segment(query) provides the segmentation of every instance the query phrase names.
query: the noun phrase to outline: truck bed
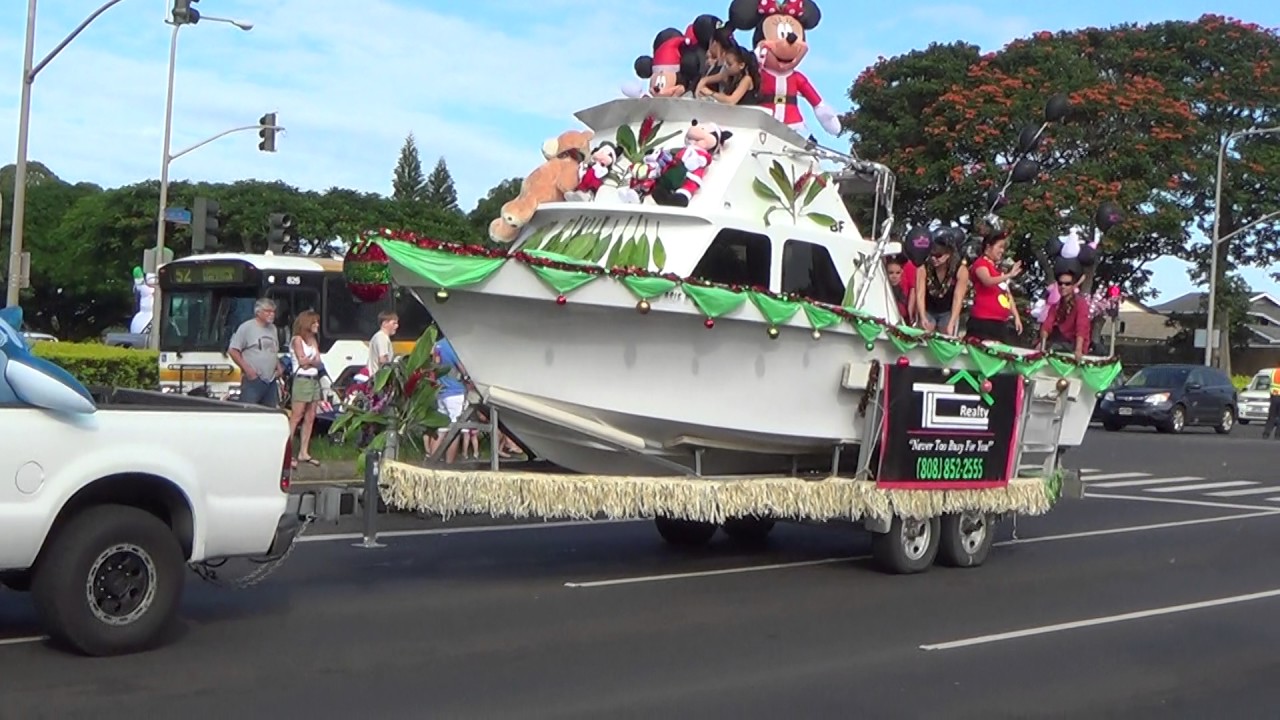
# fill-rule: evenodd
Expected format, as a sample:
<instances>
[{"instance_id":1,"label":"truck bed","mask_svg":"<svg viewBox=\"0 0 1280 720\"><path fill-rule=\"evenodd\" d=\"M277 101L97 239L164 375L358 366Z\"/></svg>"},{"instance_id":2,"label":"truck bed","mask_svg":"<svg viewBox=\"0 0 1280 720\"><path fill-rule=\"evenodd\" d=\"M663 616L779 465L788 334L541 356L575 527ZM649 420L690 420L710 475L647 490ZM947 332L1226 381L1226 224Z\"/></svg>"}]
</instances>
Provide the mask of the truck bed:
<instances>
[{"instance_id":1,"label":"truck bed","mask_svg":"<svg viewBox=\"0 0 1280 720\"><path fill-rule=\"evenodd\" d=\"M262 406L182 394L127 388L120 388L104 386L89 386L88 388L96 404L103 410L132 410L190 412L209 412L278 413L282 410Z\"/></svg>"}]
</instances>

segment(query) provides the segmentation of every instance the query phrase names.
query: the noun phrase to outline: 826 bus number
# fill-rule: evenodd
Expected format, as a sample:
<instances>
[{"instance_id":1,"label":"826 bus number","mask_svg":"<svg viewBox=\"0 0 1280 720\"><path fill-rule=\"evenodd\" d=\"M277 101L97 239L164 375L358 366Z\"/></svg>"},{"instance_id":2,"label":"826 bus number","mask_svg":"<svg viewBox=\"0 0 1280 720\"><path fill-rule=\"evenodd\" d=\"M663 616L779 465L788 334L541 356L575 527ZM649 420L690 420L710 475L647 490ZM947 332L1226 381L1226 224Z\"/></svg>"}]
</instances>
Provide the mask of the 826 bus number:
<instances>
[{"instance_id":1,"label":"826 bus number","mask_svg":"<svg viewBox=\"0 0 1280 720\"><path fill-rule=\"evenodd\" d=\"M983 480L985 474L984 459L980 457L925 457L916 458L916 475L918 479L925 480L950 481L962 481Z\"/></svg>"}]
</instances>

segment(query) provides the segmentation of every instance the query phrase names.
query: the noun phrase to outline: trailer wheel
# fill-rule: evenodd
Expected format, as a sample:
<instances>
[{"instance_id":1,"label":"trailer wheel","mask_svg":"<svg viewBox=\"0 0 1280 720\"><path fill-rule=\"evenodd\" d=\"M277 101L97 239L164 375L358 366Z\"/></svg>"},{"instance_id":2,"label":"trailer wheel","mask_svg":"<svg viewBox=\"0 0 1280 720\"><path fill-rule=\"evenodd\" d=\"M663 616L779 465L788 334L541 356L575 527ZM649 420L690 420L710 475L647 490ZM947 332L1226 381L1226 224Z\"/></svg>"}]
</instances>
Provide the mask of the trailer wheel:
<instances>
[{"instance_id":1,"label":"trailer wheel","mask_svg":"<svg viewBox=\"0 0 1280 720\"><path fill-rule=\"evenodd\" d=\"M751 517L733 518L727 519L722 526L726 534L732 539L743 543L756 544L764 543L776 524L772 518Z\"/></svg>"},{"instance_id":2,"label":"trailer wheel","mask_svg":"<svg viewBox=\"0 0 1280 720\"><path fill-rule=\"evenodd\" d=\"M185 578L184 558L180 544L170 528L153 515L135 508L117 505L103 505L85 510L67 522L46 548L34 573L32 591L36 608L48 635L91 657L139 652L154 645L176 618Z\"/></svg>"},{"instance_id":3,"label":"trailer wheel","mask_svg":"<svg viewBox=\"0 0 1280 720\"><path fill-rule=\"evenodd\" d=\"M951 567L977 567L984 563L992 548L995 528L991 516L980 512L965 512L945 515L940 520L939 550L937 560L939 564Z\"/></svg>"},{"instance_id":4,"label":"trailer wheel","mask_svg":"<svg viewBox=\"0 0 1280 720\"><path fill-rule=\"evenodd\" d=\"M893 516L888 533L875 533L872 538L872 554L875 561L884 571L894 574L913 574L928 570L935 560L939 549L940 523L939 518L916 519Z\"/></svg>"},{"instance_id":5,"label":"trailer wheel","mask_svg":"<svg viewBox=\"0 0 1280 720\"><path fill-rule=\"evenodd\" d=\"M668 543L672 545L686 547L699 546L707 544L718 530L718 525L714 523L669 518L660 516L655 518L655 525L660 536Z\"/></svg>"}]
</instances>

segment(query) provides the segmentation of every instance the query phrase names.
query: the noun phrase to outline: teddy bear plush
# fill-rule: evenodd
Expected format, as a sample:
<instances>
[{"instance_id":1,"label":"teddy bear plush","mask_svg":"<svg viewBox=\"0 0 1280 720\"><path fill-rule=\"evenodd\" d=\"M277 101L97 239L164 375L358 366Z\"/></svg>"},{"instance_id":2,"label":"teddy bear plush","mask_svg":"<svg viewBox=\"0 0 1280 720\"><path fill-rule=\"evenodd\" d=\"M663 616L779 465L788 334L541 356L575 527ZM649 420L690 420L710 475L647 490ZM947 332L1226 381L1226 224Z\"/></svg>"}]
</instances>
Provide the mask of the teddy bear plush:
<instances>
[{"instance_id":1,"label":"teddy bear plush","mask_svg":"<svg viewBox=\"0 0 1280 720\"><path fill-rule=\"evenodd\" d=\"M590 130L569 130L544 143L542 151L546 161L527 176L522 183L521 190L517 197L503 205L500 216L489 224L489 236L495 242L507 244L515 240L523 226L528 223L541 203L563 201L566 193L574 190L579 185L581 165L587 156L594 133Z\"/></svg>"}]
</instances>

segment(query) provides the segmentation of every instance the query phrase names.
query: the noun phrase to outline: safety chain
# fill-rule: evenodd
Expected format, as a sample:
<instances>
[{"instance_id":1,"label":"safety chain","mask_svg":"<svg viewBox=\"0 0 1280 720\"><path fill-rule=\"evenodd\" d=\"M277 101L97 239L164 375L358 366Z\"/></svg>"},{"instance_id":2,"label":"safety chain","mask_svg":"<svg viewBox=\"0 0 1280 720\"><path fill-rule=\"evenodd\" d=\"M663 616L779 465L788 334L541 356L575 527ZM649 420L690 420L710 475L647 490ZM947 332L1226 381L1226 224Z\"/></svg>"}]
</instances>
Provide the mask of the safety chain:
<instances>
[{"instance_id":1,"label":"safety chain","mask_svg":"<svg viewBox=\"0 0 1280 720\"><path fill-rule=\"evenodd\" d=\"M250 588L264 581L280 567L298 545L297 541L306 531L314 520L314 516L308 516L304 521L290 546L281 557L275 560L260 561L250 560L260 566L241 577L228 580L224 580L219 577L218 568L225 564L226 559L215 565L209 562L193 563L189 566L200 578L214 585L228 589L241 590Z\"/></svg>"}]
</instances>

